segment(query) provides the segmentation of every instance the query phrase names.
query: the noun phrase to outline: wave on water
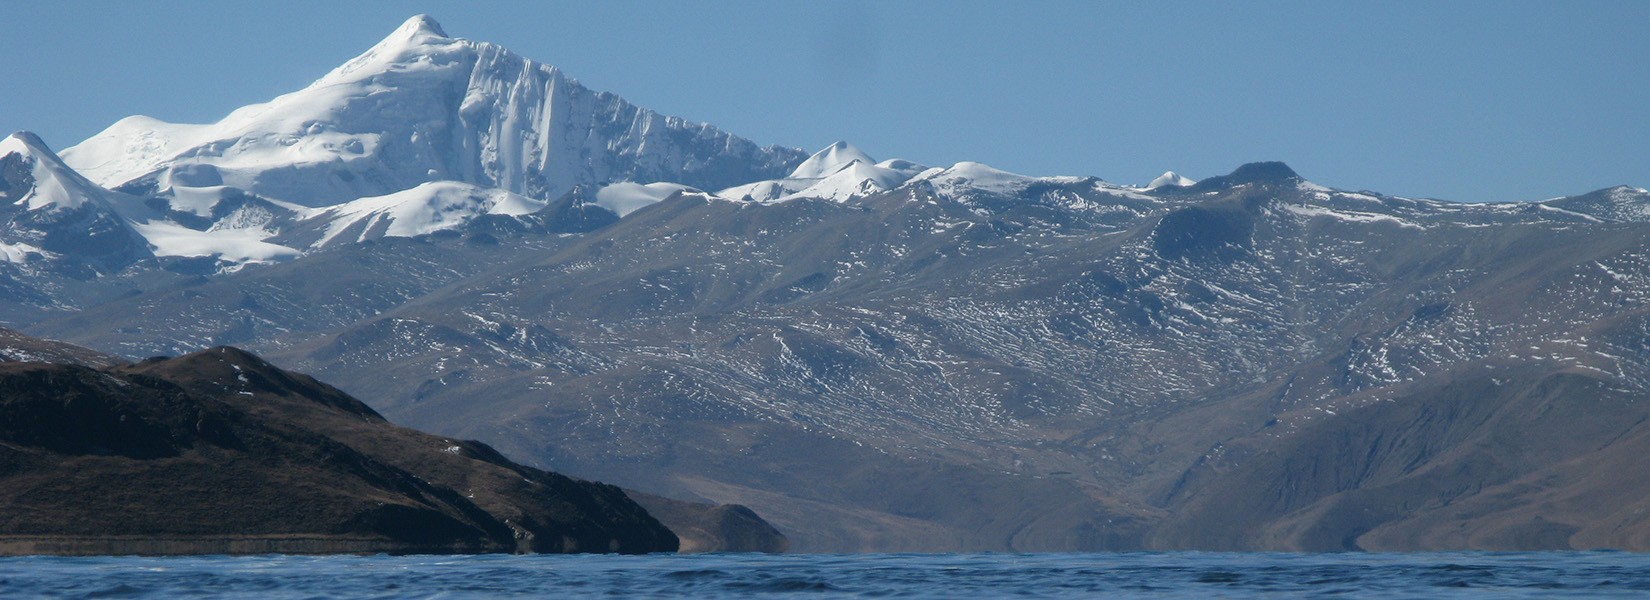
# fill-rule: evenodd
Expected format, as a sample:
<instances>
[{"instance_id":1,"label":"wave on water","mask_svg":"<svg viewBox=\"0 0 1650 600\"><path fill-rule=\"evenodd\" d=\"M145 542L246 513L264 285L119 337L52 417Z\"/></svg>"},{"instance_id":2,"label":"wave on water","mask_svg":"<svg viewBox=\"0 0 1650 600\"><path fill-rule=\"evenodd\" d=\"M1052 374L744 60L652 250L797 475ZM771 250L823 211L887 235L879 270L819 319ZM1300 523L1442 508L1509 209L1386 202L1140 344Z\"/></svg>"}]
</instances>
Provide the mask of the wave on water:
<instances>
[{"instance_id":1,"label":"wave on water","mask_svg":"<svg viewBox=\"0 0 1650 600\"><path fill-rule=\"evenodd\" d=\"M1313 595L1450 598L1454 597L1545 598L1640 597L1650 593L1650 555L1615 552L1343 554L1223 553L1170 552L1164 553L763 555L758 554L507 556L28 557L0 558L0 598L146 598L225 597L288 598L547 597L597 595L694 598L710 596L955 598L1005 596L1051 598L1094 596L1260 598Z\"/></svg>"}]
</instances>

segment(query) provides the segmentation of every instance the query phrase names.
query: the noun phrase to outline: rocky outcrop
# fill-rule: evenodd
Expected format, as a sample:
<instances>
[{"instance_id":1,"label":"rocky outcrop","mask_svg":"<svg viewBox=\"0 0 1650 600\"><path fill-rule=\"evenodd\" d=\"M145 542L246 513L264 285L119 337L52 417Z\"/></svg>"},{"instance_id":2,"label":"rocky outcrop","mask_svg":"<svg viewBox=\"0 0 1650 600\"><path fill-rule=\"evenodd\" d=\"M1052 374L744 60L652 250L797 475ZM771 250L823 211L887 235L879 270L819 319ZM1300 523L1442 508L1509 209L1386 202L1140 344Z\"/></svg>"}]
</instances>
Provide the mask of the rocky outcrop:
<instances>
[{"instance_id":1,"label":"rocky outcrop","mask_svg":"<svg viewBox=\"0 0 1650 600\"><path fill-rule=\"evenodd\" d=\"M678 538L615 486L579 480L513 463L482 443L447 439L396 426L350 396L306 376L281 370L240 349L219 347L182 357L102 368L32 362L0 362L0 554L366 553L467 553L656 552L677 550Z\"/></svg>"},{"instance_id":2,"label":"rocky outcrop","mask_svg":"<svg viewBox=\"0 0 1650 600\"><path fill-rule=\"evenodd\" d=\"M720 552L749 552L784 553L789 547L789 540L778 530L746 506L735 504L721 504L689 502L626 489L626 494L673 531L681 540L680 553Z\"/></svg>"}]
</instances>

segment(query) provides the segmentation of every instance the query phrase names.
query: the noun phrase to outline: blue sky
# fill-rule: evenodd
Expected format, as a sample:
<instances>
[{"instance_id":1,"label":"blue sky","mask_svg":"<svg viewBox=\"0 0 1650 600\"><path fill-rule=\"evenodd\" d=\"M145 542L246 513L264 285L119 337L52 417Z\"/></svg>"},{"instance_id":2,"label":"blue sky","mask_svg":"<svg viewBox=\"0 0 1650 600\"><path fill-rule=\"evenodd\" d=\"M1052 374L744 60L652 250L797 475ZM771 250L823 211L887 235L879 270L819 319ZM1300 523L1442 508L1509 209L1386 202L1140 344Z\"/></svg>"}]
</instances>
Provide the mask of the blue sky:
<instances>
[{"instance_id":1,"label":"blue sky","mask_svg":"<svg viewBox=\"0 0 1650 600\"><path fill-rule=\"evenodd\" d=\"M653 110L710 123L753 140L816 149L843 138L880 159L897 156L939 166L968 159L1031 175L1092 175L1120 183L1142 183L1170 168L1198 179L1224 173L1244 162L1282 159L1313 181L1337 187L1468 201L1539 199L1620 184L1650 184L1650 2L997 2L310 2L68 2L0 0L0 53L7 57L0 93L0 130L34 130L55 148L68 147L131 113L184 122L213 122L234 108L297 89L373 44L414 13L431 13L453 36L495 42Z\"/></svg>"}]
</instances>

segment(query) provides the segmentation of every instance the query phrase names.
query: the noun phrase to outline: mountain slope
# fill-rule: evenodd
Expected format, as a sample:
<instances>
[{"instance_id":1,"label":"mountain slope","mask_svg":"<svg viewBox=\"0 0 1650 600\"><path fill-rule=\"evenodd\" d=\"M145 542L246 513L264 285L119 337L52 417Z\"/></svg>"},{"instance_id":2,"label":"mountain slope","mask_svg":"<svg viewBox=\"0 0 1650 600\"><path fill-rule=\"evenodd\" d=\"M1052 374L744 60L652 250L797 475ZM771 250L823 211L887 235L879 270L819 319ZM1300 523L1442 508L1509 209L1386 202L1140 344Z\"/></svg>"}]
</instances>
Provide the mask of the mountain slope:
<instances>
[{"instance_id":1,"label":"mountain slope","mask_svg":"<svg viewBox=\"0 0 1650 600\"><path fill-rule=\"evenodd\" d=\"M139 354L171 351L225 336L265 344L276 357L362 391L390 415L453 435L482 438L538 464L676 495L749 505L781 526L797 550L1073 549L1222 546L1218 538L1170 534L1218 506L1194 503L1230 480L1202 475L1203 466L1248 442L1295 457L1324 454L1303 442L1331 412L1347 427L1365 427L1359 408L1438 373L1596 328L1585 347L1558 343L1551 351L1611 373L1611 385L1640 390L1650 379L1650 359L1631 345L1632 316L1650 295L1650 282L1632 275L1648 251L1642 225L1591 220L1529 204L1464 205L1336 191L1306 182L1285 165L1254 165L1191 187L1167 186L1147 193L1086 178L1027 178L966 162L865 197L749 203L683 190L587 233L565 237L472 222L453 235L346 245L290 263L143 296L139 313L111 306L40 326L38 330ZM358 264L350 281L313 287L307 273ZM1452 547L1423 535L1382 547ZM1262 531L1300 515L1288 510L1253 526ZM1545 468L1533 463L1507 471L1507 477ZM1301 547L1282 536L1264 547ZM469 241L485 230L495 243Z\"/></svg>"},{"instance_id":2,"label":"mountain slope","mask_svg":"<svg viewBox=\"0 0 1650 600\"><path fill-rule=\"evenodd\" d=\"M93 368L102 368L120 365L126 362L119 357L61 342L37 339L7 328L0 328L0 362L40 362L78 365Z\"/></svg>"},{"instance_id":3,"label":"mountain slope","mask_svg":"<svg viewBox=\"0 0 1650 600\"><path fill-rule=\"evenodd\" d=\"M456 182L431 182L406 190L379 197L363 198L313 212L272 240L294 246L316 248L335 243L355 243L383 237L414 237L456 228L484 215L524 216L545 209L547 203L496 189L487 189Z\"/></svg>"},{"instance_id":4,"label":"mountain slope","mask_svg":"<svg viewBox=\"0 0 1650 600\"><path fill-rule=\"evenodd\" d=\"M1475 548L1495 550L1650 548L1650 516L1644 511L1646 486L1636 478L1620 476L1642 468L1650 434L1650 412L1636 392L1618 387L1601 372L1538 359L1525 362L1484 363L1430 385L1410 386L1408 394L1350 411L1345 417L1313 424L1281 443L1251 438L1233 442L1223 457L1194 469L1193 476L1214 478L1207 486L1194 486L1180 513L1186 518L1160 531L1159 545L1196 544L1223 549L1277 548L1308 551L1397 550L1412 548Z\"/></svg>"},{"instance_id":5,"label":"mountain slope","mask_svg":"<svg viewBox=\"0 0 1650 600\"><path fill-rule=\"evenodd\" d=\"M675 550L677 538L615 488L514 465L483 444L449 440L390 425L364 404L312 379L280 370L238 349L218 348L175 359L159 359L100 371L80 366L36 363L0 363L0 442L7 446L0 506L0 550L6 553L439 552L650 552Z\"/></svg>"}]
</instances>

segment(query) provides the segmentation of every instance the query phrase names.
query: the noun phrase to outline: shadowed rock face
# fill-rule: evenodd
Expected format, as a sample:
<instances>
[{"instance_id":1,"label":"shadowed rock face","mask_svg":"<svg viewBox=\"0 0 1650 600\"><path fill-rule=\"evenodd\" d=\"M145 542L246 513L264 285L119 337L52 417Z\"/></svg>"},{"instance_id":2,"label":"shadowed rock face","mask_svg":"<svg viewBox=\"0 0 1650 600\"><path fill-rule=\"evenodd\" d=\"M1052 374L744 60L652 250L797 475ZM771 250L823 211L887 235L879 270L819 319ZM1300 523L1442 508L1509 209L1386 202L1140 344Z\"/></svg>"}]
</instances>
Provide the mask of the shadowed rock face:
<instances>
[{"instance_id":1,"label":"shadowed rock face","mask_svg":"<svg viewBox=\"0 0 1650 600\"><path fill-rule=\"evenodd\" d=\"M98 369L74 364L0 362L0 553L102 554L107 553L330 552L462 553L483 552L653 552L677 550L678 538L617 488L517 465L481 443L446 439L391 425L362 402L306 376L284 371L238 349L221 347L178 358Z\"/></svg>"},{"instance_id":2,"label":"shadowed rock face","mask_svg":"<svg viewBox=\"0 0 1650 600\"><path fill-rule=\"evenodd\" d=\"M1254 227L1253 219L1242 210L1226 206L1214 207L1194 206L1171 212L1163 217L1153 232L1153 246L1159 255L1169 259L1192 258L1219 258L1230 259L1241 255L1251 244Z\"/></svg>"},{"instance_id":3,"label":"shadowed rock face","mask_svg":"<svg viewBox=\"0 0 1650 600\"><path fill-rule=\"evenodd\" d=\"M1204 192L1248 184L1288 184L1302 180L1300 176L1283 162L1272 161L1249 163L1242 165L1227 175L1207 178L1185 189L1186 192ZM1169 188L1166 192L1173 193L1180 190Z\"/></svg>"}]
</instances>

